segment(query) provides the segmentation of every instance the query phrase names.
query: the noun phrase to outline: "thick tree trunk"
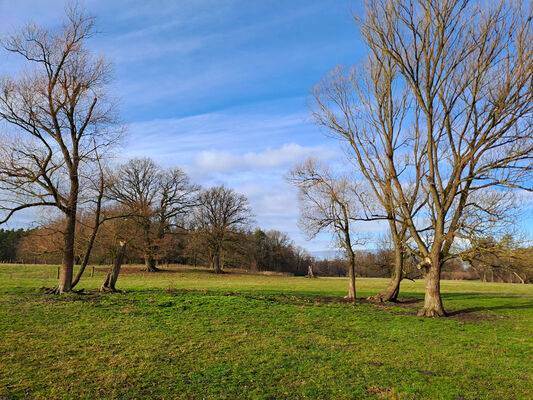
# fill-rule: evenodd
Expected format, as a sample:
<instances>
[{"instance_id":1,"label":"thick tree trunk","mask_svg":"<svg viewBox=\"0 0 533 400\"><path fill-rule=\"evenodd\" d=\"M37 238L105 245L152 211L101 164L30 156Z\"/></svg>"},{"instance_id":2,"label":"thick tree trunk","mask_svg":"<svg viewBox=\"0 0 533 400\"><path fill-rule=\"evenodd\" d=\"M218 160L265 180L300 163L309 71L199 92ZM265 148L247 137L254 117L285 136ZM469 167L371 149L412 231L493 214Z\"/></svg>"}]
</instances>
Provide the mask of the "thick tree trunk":
<instances>
[{"instance_id":1,"label":"thick tree trunk","mask_svg":"<svg viewBox=\"0 0 533 400\"><path fill-rule=\"evenodd\" d=\"M159 271L159 268L157 268L155 260L151 254L147 254L146 256L145 254L145 263L146 271L151 272L155 272Z\"/></svg>"},{"instance_id":2,"label":"thick tree trunk","mask_svg":"<svg viewBox=\"0 0 533 400\"><path fill-rule=\"evenodd\" d=\"M442 303L440 291L440 283L441 261L438 254L433 254L431 257L431 262L427 268L425 287L425 294L424 307L418 311L418 316L431 317L441 317L446 315Z\"/></svg>"},{"instance_id":3,"label":"thick tree trunk","mask_svg":"<svg viewBox=\"0 0 533 400\"><path fill-rule=\"evenodd\" d=\"M122 265L126 249L126 242L120 242L120 248L113 265L107 275L105 280L100 287L100 291L109 291L113 292L117 291L115 286L120 272L121 265Z\"/></svg>"},{"instance_id":4,"label":"thick tree trunk","mask_svg":"<svg viewBox=\"0 0 533 400\"><path fill-rule=\"evenodd\" d=\"M143 227L144 231L144 255L146 271L149 272L155 272L159 271L156 264L154 257L153 248L153 242L150 236L151 226L149 223L145 223Z\"/></svg>"},{"instance_id":5,"label":"thick tree trunk","mask_svg":"<svg viewBox=\"0 0 533 400\"><path fill-rule=\"evenodd\" d=\"M65 230L64 234L64 238L61 273L58 285L55 291L60 294L71 291L72 287L73 270L74 262L74 245L76 221L76 208L72 207L67 214Z\"/></svg>"},{"instance_id":6,"label":"thick tree trunk","mask_svg":"<svg viewBox=\"0 0 533 400\"><path fill-rule=\"evenodd\" d=\"M215 251L213 257L213 266L214 272L218 274L221 273L222 273L222 271L220 263L220 253L219 251Z\"/></svg>"},{"instance_id":7,"label":"thick tree trunk","mask_svg":"<svg viewBox=\"0 0 533 400\"><path fill-rule=\"evenodd\" d=\"M398 297L400 288L400 284L403 278L403 272L404 258L401 249L395 249L395 263L392 277L390 282L388 286L383 290L379 293L374 296L370 297L369 300L384 302L390 301L391 302L396 302Z\"/></svg>"}]
</instances>

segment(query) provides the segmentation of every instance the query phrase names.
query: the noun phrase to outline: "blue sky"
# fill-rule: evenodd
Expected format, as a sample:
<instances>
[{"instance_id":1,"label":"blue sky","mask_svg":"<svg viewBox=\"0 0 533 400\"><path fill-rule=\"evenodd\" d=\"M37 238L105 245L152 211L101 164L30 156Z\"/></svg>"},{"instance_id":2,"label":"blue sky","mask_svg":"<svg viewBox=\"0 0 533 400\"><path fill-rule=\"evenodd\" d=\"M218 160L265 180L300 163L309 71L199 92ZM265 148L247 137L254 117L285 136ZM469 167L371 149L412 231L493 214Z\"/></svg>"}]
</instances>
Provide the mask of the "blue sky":
<instances>
[{"instance_id":1,"label":"blue sky","mask_svg":"<svg viewBox=\"0 0 533 400\"><path fill-rule=\"evenodd\" d=\"M296 243L312 251L324 250L331 244L327 235L308 242L297 227L298 207L296 191L285 183L283 175L298 162L312 155L327 162L340 158L338 143L324 136L312 123L306 104L310 88L326 73L339 63L355 64L363 53L357 30L351 20L352 12L357 11L357 0L255 1L238 0L114 1L87 0L82 3L96 18L100 34L89 43L94 52L105 54L114 66L115 80L110 90L120 98L121 117L129 128L121 158L148 156L165 166L178 166L186 170L194 181L204 185L225 184L248 196L256 215L257 224L266 229L277 229L289 233ZM31 21L50 27L58 27L63 17L64 1L0 0L0 29L3 33ZM4 66L8 70L14 66L15 60L8 58Z\"/></svg>"},{"instance_id":2,"label":"blue sky","mask_svg":"<svg viewBox=\"0 0 533 400\"><path fill-rule=\"evenodd\" d=\"M358 64L365 51L351 16L359 10L359 0L193 0L165 1L87 0L82 3L96 18L100 34L89 42L95 52L104 54L114 65L114 81L110 91L120 99L120 113L129 133L117 161L131 157L150 157L165 166L180 166L197 182L206 186L226 184L249 197L259 227L285 231L300 245L313 252L326 250L331 244L327 234L308 242L297 226L298 212L297 193L282 178L294 165L310 156L331 164L343 158L338 144L313 126L307 105L310 88L323 76L338 64ZM7 32L30 21L52 28L59 26L63 17L64 0L0 0L0 32ZM3 60L2 70L11 72L17 64L11 56ZM366 233L380 233L384 224L374 223L365 225ZM15 226L31 219L30 215L21 215L10 224Z\"/></svg>"}]
</instances>

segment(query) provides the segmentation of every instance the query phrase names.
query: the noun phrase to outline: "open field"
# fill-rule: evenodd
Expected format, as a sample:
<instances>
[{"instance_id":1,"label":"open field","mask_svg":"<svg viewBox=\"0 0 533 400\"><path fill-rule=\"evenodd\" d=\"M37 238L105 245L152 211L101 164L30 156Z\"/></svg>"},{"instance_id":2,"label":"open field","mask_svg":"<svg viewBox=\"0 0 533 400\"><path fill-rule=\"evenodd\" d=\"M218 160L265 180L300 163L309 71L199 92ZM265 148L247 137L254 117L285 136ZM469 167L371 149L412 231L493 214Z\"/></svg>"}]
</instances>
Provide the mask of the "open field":
<instances>
[{"instance_id":1,"label":"open field","mask_svg":"<svg viewBox=\"0 0 533 400\"><path fill-rule=\"evenodd\" d=\"M335 300L345 295L348 280L341 278L314 279L236 274L215 275L203 270L176 268L169 272L150 274L140 272L140 267L126 267L117 284L126 293L53 296L40 294L38 288L55 284L56 266L0 266L0 399L36 398L45 399L97 398L218 399L252 398L257 399L533 399L533 285L442 281L444 304L452 317L434 320L419 318L415 315L423 295L423 282L404 282L401 295L410 301L392 307L364 303L355 305ZM374 294L387 283L386 279L358 279L358 297ZM90 291L97 288L105 276L103 267L90 279L88 270L79 287Z\"/></svg>"}]
</instances>

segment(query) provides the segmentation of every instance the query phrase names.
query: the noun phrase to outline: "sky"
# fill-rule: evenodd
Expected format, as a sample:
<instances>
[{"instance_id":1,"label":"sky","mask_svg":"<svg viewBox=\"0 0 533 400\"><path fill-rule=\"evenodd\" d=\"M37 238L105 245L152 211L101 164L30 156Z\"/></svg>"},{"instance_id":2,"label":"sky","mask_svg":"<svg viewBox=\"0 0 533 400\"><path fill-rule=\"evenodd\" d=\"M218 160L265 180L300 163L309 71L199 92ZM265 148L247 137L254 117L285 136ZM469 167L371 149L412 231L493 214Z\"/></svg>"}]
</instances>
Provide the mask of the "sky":
<instances>
[{"instance_id":1,"label":"sky","mask_svg":"<svg viewBox=\"0 0 533 400\"><path fill-rule=\"evenodd\" d=\"M357 0L261 0L189 0L115 1L87 0L81 3L96 17L99 34L88 43L93 52L104 54L113 65L114 80L110 88L112 95L119 98L121 119L129 129L117 162L132 157L150 157L163 166L184 168L194 182L207 186L224 184L247 196L254 211L256 224L265 230L274 229L288 233L295 243L315 253L330 248L331 240L326 234L308 242L297 225L299 210L296 190L286 183L284 176L293 166L311 156L328 163L343 156L337 143L313 125L307 103L311 87L337 64L356 64L364 53L352 16L358 9ZM0 33L6 33L31 21L49 28L59 27L64 15L64 1L46 0L0 0ZM32 215L21 215L10 224L15 225L31 220ZM8 57L3 64L5 70L16 68L16 61Z\"/></svg>"},{"instance_id":2,"label":"sky","mask_svg":"<svg viewBox=\"0 0 533 400\"><path fill-rule=\"evenodd\" d=\"M208 187L223 184L247 196L255 214L255 224L265 230L274 229L288 233L295 242L316 255L332 247L331 238L325 234L308 241L297 225L299 210L296 190L283 179L290 169L310 155L326 163L334 163L343 157L339 144L319 130L313 123L308 107L310 88L338 64L351 65L359 63L366 52L351 16L360 12L359 0L150 0L86 0L81 3L96 18L99 34L88 43L96 54L104 54L113 65L114 79L109 92L119 99L121 119L127 127L128 134L117 157L116 163L132 157L150 157L165 167L179 167L185 170L194 182ZM59 27L64 15L64 0L0 0L0 33L6 33L31 21L49 28ZM371 223L362 227L363 233L381 234L385 224ZM9 72L17 68L16 60L4 55L0 69ZM11 222L12 226L27 223L34 217L22 214Z\"/></svg>"}]
</instances>

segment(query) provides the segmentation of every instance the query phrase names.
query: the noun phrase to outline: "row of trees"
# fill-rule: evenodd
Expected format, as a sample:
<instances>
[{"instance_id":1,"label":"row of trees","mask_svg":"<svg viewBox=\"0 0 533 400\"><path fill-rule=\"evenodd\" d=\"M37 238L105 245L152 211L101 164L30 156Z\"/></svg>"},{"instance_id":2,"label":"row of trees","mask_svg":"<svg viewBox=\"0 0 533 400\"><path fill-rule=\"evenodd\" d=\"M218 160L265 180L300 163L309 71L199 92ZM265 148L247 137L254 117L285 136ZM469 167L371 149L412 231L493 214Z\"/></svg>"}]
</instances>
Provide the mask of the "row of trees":
<instances>
[{"instance_id":1,"label":"row of trees","mask_svg":"<svg viewBox=\"0 0 533 400\"><path fill-rule=\"evenodd\" d=\"M44 228L32 233L30 237L43 234L44 246L37 248L37 240L30 246L37 252L52 257L55 249L60 248L62 269L58 284L54 291L58 293L68 292L77 284L96 246L107 247L110 254L141 253L148 271L157 271L156 261L169 259L176 248L173 244L183 231L191 233L184 246L192 252L194 260L205 256L216 272L220 272L224 262L229 262L227 247L238 242L235 237L252 236L260 255L254 261L259 267L267 262L279 263L302 263L306 257L280 233L258 233L256 237L247 231L252 215L246 198L223 186L203 190L191 182L181 169L162 169L149 159L132 160L115 169L106 162L124 133L116 112L116 101L109 95L110 65L103 56L95 57L86 45L95 34L95 19L74 3L66 8L66 18L60 30L50 30L31 24L3 38L1 45L5 51L21 58L26 64L21 73L0 79L0 119L3 123L0 141L0 224L9 221L16 213L33 208L46 211L48 222ZM271 245L275 240L290 257L275 255ZM72 276L75 262L82 264L77 276ZM107 240L103 245L101 239L107 230Z\"/></svg>"},{"instance_id":2,"label":"row of trees","mask_svg":"<svg viewBox=\"0 0 533 400\"><path fill-rule=\"evenodd\" d=\"M257 270L270 269L300 274L306 270L311 258L302 250L295 246L287 235L277 231L250 230L253 217L247 199L233 190L222 186L203 189L191 183L187 175L179 168L163 169L150 159L133 159L111 171L102 170L104 178L91 205L78 215L74 245L74 261L85 268L91 254L93 262L109 262L119 241L127 244L126 260L134 262L143 261L148 272L158 271L158 265L174 262L195 265L210 265L216 273L221 272L223 264ZM63 218L59 218L38 229L31 230L19 241L17 258L21 260L45 262L56 262L62 254Z\"/></svg>"},{"instance_id":3,"label":"row of trees","mask_svg":"<svg viewBox=\"0 0 533 400\"><path fill-rule=\"evenodd\" d=\"M377 296L381 300L395 300L407 262L414 262L426 278L425 302L420 316L445 316L440 294L441 271L445 263L458 258L474 265L479 261L478 252L491 237L497 237L501 222L510 222L516 211L513 192L531 189L533 137L533 52L532 11L520 2L498 1L488 5L480 1L366 0L364 14L354 16L368 51L366 59L358 68L337 67L313 88L312 112L317 124L342 143L352 169L337 174L312 162L296 167L289 179L300 188L304 214L301 222L311 236L330 228L349 259L350 297L355 298L355 259L354 250L361 221L384 220L388 224L394 255L394 273L390 286ZM125 228L116 235L130 228L144 241L142 249L147 269L155 270L155 255L162 252L170 233L184 226L186 210L194 207L194 228L207 246L210 263L217 271L221 268L222 244L250 220L250 210L243 197L223 187L200 191L178 170L162 171L152 167L150 160L137 160L121 167L116 174L107 173L104 160L123 135L108 88L110 66L103 57L94 57L85 44L94 34L94 19L76 7L69 7L63 29L51 32L31 24L2 41L3 49L27 61L23 75L3 78L0 83L0 118L4 123L0 145L0 224L10 219L15 213L33 207L53 209L62 214L62 272L56 292L69 292L79 279L73 276L77 228L85 220L91 231L81 262L83 271L100 227L114 221ZM488 256L481 263L491 264Z\"/></svg>"},{"instance_id":4,"label":"row of trees","mask_svg":"<svg viewBox=\"0 0 533 400\"><path fill-rule=\"evenodd\" d=\"M344 257L322 260L316 259L294 244L286 234L278 231L263 231L257 228L252 232L247 230L230 231L230 239L224 242L220 263L226 268L237 268L252 271L272 271L306 276L310 265L315 276L334 276L343 277L349 275L349 261ZM481 245L474 248L470 260L465 261L458 259L451 260L443 265L442 278L447 279L462 279L494 282L533 283L533 269L529 261L533 251L532 247L523 247L509 236L499 243L490 239L482 251ZM57 221L46 226L29 230L0 230L0 262L58 264L61 260L61 221ZM99 265L113 263L122 250L117 232L121 232L121 237L127 237L127 245L123 258L125 263L146 263L142 237L135 233L134 227L124 230L128 224L117 219L102 226L96 239L91 254L91 263ZM208 250L197 230L176 228L171 230L159 244L157 252L152 253L156 265L179 264L198 266L209 265L210 261ZM355 254L356 276L361 277L391 277L395 268L394 251L386 241L381 241L382 248L375 251L356 250ZM92 232L83 219L78 226L75 248L75 261L81 263ZM402 276L411 279L419 279L423 274L416 267L416 261L412 258L405 262Z\"/></svg>"},{"instance_id":5,"label":"row of trees","mask_svg":"<svg viewBox=\"0 0 533 400\"><path fill-rule=\"evenodd\" d=\"M511 222L517 211L514 194L519 190L532 190L531 182L533 139L533 38L531 5L508 1L484 2L457 0L430 1L420 0L366 0L364 14L354 16L368 51L365 61L358 67L336 67L312 89L312 113L317 124L325 129L327 134L341 141L352 169L338 176L312 162L297 167L288 177L301 191L303 227L312 235L320 230L330 228L337 236L351 260L353 252L353 238L360 221L387 220L395 257L395 274L390 286L377 296L382 300L395 300L406 260L414 258L426 279L425 303L418 315L433 317L445 315L440 294L441 271L445 263L457 259L488 265L488 256L481 262L475 254L486 254L485 245L491 237L497 237L502 223ZM501 254L505 249L494 250Z\"/></svg>"}]
</instances>

